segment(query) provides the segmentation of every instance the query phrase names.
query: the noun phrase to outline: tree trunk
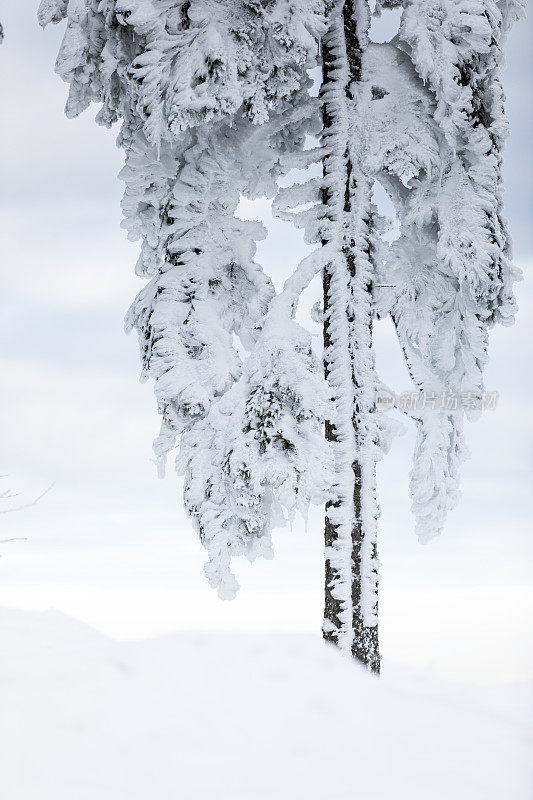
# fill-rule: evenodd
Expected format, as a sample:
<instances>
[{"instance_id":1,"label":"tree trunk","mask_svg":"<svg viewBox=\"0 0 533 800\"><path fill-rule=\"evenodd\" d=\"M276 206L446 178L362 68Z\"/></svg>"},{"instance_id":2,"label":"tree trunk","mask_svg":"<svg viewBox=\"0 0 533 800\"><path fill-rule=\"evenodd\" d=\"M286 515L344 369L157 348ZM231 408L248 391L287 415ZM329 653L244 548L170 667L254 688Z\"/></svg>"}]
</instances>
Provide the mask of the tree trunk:
<instances>
[{"instance_id":1,"label":"tree trunk","mask_svg":"<svg viewBox=\"0 0 533 800\"><path fill-rule=\"evenodd\" d=\"M377 563L376 541L378 509L376 499L375 474L376 427L373 415L376 385L372 345L372 220L371 201L372 181L360 171L353 135L353 121L357 112L353 88L361 79L362 58L370 16L367 2L356 4L357 0L337 0L331 6L328 29L323 45L324 144L326 149L323 165L324 182L323 199L326 210L324 242L335 242L336 255L323 272L325 373L334 394L337 408L335 419L326 425L326 438L332 442L335 453L337 478L333 498L326 506L325 535L325 604L323 636L378 674L380 666L377 619Z\"/></svg>"}]
</instances>

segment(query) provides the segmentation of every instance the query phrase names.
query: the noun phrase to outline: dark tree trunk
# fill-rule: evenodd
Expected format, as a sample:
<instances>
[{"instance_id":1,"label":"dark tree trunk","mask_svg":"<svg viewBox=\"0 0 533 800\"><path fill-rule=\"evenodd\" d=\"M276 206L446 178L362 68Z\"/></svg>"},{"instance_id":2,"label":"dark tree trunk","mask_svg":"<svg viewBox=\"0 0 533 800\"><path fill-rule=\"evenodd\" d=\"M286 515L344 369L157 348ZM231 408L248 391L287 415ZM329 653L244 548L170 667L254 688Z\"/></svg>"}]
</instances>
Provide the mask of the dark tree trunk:
<instances>
[{"instance_id":1,"label":"dark tree trunk","mask_svg":"<svg viewBox=\"0 0 533 800\"><path fill-rule=\"evenodd\" d=\"M334 643L377 674L380 667L377 619L377 562L375 532L377 505L375 501L375 465L367 446L372 426L368 424L374 401L371 292L372 256L371 182L360 170L351 142L350 119L356 112L352 86L361 79L364 33L358 28L365 23L366 1L364 14L355 15L354 0L332 3L328 29L323 45L324 142L327 152L323 166L324 179L323 200L328 221L324 242L338 242L337 257L323 270L325 374L334 391L337 408L336 420L326 423L326 436L335 449L338 481L335 498L327 504L325 526L325 603L323 633L325 639Z\"/></svg>"}]
</instances>

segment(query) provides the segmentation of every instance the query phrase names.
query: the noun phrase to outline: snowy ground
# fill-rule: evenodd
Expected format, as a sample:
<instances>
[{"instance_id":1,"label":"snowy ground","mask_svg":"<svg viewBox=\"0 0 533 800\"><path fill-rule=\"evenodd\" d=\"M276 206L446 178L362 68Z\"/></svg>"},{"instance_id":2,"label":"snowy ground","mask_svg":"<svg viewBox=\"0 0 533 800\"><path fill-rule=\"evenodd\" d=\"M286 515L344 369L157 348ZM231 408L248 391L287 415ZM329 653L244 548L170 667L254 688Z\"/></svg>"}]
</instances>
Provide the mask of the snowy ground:
<instances>
[{"instance_id":1,"label":"snowy ground","mask_svg":"<svg viewBox=\"0 0 533 800\"><path fill-rule=\"evenodd\" d=\"M322 645L321 639L308 635L182 634L132 643L115 641L57 612L35 613L5 610L0 611L0 795L3 800L224 800L304 800L332 798L336 800L525 800L532 797L530 685L501 687L494 691L452 687L387 665L379 682Z\"/></svg>"}]
</instances>

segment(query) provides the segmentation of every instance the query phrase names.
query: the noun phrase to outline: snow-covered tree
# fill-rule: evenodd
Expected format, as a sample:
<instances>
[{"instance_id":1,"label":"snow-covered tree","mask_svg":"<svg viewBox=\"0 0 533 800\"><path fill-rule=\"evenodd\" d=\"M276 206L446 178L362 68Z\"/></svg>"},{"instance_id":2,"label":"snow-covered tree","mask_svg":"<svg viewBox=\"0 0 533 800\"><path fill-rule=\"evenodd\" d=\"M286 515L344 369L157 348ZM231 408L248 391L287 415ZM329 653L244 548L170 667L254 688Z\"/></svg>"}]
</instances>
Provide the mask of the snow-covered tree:
<instances>
[{"instance_id":1,"label":"snow-covered tree","mask_svg":"<svg viewBox=\"0 0 533 800\"><path fill-rule=\"evenodd\" d=\"M501 150L506 131L501 89L502 45L510 25L523 11L522 0L380 0L373 9L402 7L399 34L387 45L370 42L371 6L363 0L41 0L40 23L68 21L56 68L70 86L67 115L77 115L93 101L103 104L96 120L106 125L122 120L118 143L125 151L124 225L130 238L143 240L136 272L148 280L127 314L127 325L139 334L144 378L153 378L162 425L155 447L161 469L179 437L178 467L185 475L185 505L209 554L206 575L222 597L233 597L238 586L230 568L233 555L271 555L270 531L314 503L326 502L324 636L374 671L379 671L376 463L388 448L396 427L375 405L380 384L375 368L372 336L375 317L391 315L414 385L426 399L445 392L480 397L490 326L511 321L514 308L509 238L501 207ZM418 534L423 541L438 533L458 496L459 467L465 453L461 404L413 411L418 429L411 485ZM235 217L240 196L275 196L274 213L300 226L316 249L290 276L279 296L253 257L263 226ZM323 278L324 364L313 353L309 334L294 319L300 295L319 271ZM387 225L373 202L374 183L380 182L395 204L400 237L389 247L382 238ZM291 169L309 170L309 179L279 190L277 179ZM308 71L320 61L324 75L320 97L313 97Z\"/></svg>"}]
</instances>

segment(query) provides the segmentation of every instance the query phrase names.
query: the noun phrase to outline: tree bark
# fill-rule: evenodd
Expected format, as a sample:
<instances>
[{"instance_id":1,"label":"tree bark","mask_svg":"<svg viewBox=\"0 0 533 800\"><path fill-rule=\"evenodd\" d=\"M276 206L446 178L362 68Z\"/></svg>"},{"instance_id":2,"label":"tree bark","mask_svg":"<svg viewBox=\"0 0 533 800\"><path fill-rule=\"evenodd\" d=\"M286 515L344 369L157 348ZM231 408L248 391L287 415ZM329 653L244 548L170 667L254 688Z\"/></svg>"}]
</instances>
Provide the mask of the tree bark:
<instances>
[{"instance_id":1,"label":"tree bark","mask_svg":"<svg viewBox=\"0 0 533 800\"><path fill-rule=\"evenodd\" d=\"M377 618L377 574L376 527L378 513L375 482L374 428L375 378L372 345L372 222L371 201L372 181L360 170L353 140L353 120L357 110L354 88L361 79L363 51L369 19L368 4L352 0L336 0L330 7L328 30L323 43L324 144L326 149L323 165L324 184L323 195L327 221L323 236L324 243L335 241L337 254L323 272L325 375L333 391L336 403L336 418L326 424L326 436L334 448L337 479L333 498L326 506L325 533L325 601L323 635L372 671L379 674L380 665Z\"/></svg>"}]
</instances>

